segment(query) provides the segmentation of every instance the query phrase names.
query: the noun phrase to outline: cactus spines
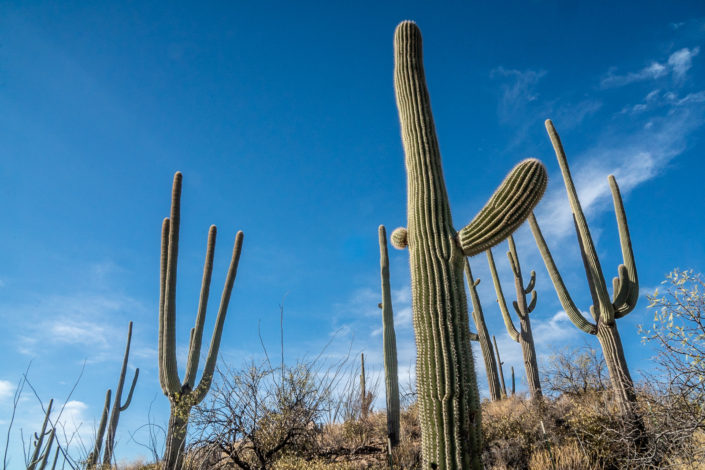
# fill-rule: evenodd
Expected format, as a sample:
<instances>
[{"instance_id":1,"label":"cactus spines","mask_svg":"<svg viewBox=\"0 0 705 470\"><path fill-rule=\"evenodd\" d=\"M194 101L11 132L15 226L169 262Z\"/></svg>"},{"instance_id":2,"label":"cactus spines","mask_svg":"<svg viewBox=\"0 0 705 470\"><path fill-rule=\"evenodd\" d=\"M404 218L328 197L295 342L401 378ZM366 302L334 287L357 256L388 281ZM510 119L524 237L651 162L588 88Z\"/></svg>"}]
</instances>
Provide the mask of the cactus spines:
<instances>
[{"instance_id":1,"label":"cactus spines","mask_svg":"<svg viewBox=\"0 0 705 470\"><path fill-rule=\"evenodd\" d=\"M209 231L199 305L195 327L191 331L187 369L183 384L178 377L175 338L175 312L176 283L180 214L180 200L182 185L182 175L178 171L174 177L170 217L164 220L162 227L162 240L160 273L159 346L159 374L162 391L171 401L171 411L167 434L164 458L164 469L169 470L180 468L188 421L191 408L199 403L206 395L212 382L225 319L242 248L243 234L240 230L236 235L231 259L209 349L200 382L195 387L195 378L198 365L212 270L216 236L216 226L211 226Z\"/></svg>"},{"instance_id":2,"label":"cactus spines","mask_svg":"<svg viewBox=\"0 0 705 470\"><path fill-rule=\"evenodd\" d=\"M501 360L499 349L496 342L496 338L493 334L492 338L497 359L498 368L500 376L500 380L501 388L502 398L506 398L507 394L506 389L506 385L503 373L503 363Z\"/></svg>"},{"instance_id":3,"label":"cactus spines","mask_svg":"<svg viewBox=\"0 0 705 470\"><path fill-rule=\"evenodd\" d=\"M561 170L575 224L578 241L594 305L589 308L594 323L585 318L573 301L561 277L535 218L532 213L529 219L531 229L562 306L570 319L578 328L587 333L596 335L601 345L610 376L617 403L623 413L633 418L633 423L639 428L643 428L643 423L637 415L633 405L636 399L633 383L626 361L620 337L615 320L627 314L635 307L638 296L638 280L624 206L615 178L611 174L608 178L617 220L623 263L618 268L618 277L613 279L613 295L611 300L608 293L606 283L589 229L580 204L560 138L552 122L548 119L545 124Z\"/></svg>"},{"instance_id":4,"label":"cactus spines","mask_svg":"<svg viewBox=\"0 0 705 470\"><path fill-rule=\"evenodd\" d=\"M395 447L399 444L400 432L400 403L398 379L398 371L396 337L394 327L394 321L392 305L387 241L385 227L381 224L378 229L380 252L380 262L382 297L383 342L386 396L387 430L388 440L390 447Z\"/></svg>"},{"instance_id":5,"label":"cactus spines","mask_svg":"<svg viewBox=\"0 0 705 470\"><path fill-rule=\"evenodd\" d=\"M489 391L492 401L496 401L501 399L501 393L498 374L497 367L484 316L477 290L477 286L480 282L480 279L474 279L470 268L469 260L465 257L464 262L465 274L473 308L472 315L477 332L477 340L480 344L488 380Z\"/></svg>"},{"instance_id":6,"label":"cactus spines","mask_svg":"<svg viewBox=\"0 0 705 470\"><path fill-rule=\"evenodd\" d=\"M422 41L419 29L413 22L405 21L398 26L395 33L395 89L407 170L407 211L406 242L409 250L412 292L413 318L417 349L417 386L422 437L422 468L444 470L467 469L481 469L481 418L479 397L469 337L467 302L463 281L463 258L488 248L510 234L530 213L545 189L546 177L544 167L534 159L515 168L486 206L470 224L458 233L453 226L422 61Z\"/></svg>"},{"instance_id":7,"label":"cactus spines","mask_svg":"<svg viewBox=\"0 0 705 470\"><path fill-rule=\"evenodd\" d=\"M98 461L100 454L104 437L110 405L112 390L108 389L106 393L105 401L99 424L96 434L96 438L93 449L86 459L86 468L90 469L95 467Z\"/></svg>"},{"instance_id":8,"label":"cactus spines","mask_svg":"<svg viewBox=\"0 0 705 470\"><path fill-rule=\"evenodd\" d=\"M125 403L121 405L123 389L125 382L131 342L133 322L129 322L127 338L125 351L118 383L114 397L114 401L107 430L103 463L109 466L112 462L117 425L119 421L120 413L126 410L130 405L135 387L139 376L139 368L136 369L133 378Z\"/></svg>"},{"instance_id":9,"label":"cactus spines","mask_svg":"<svg viewBox=\"0 0 705 470\"><path fill-rule=\"evenodd\" d=\"M515 329L505 301L494 260L491 250L487 250L487 256L497 296L497 300L509 335L521 345L524 364L531 397L539 400L542 396L537 360L529 316L535 307L537 298L534 288L535 282L535 272L532 270L529 282L525 288L515 244L512 236L508 236L508 241L510 249L507 254L514 277L517 300L512 303L520 323L520 330ZM527 305L526 296L531 293L531 300Z\"/></svg>"},{"instance_id":10,"label":"cactus spines","mask_svg":"<svg viewBox=\"0 0 705 470\"><path fill-rule=\"evenodd\" d=\"M48 404L40 433L34 433L34 449L27 465L27 470L34 470L42 460L50 451L51 443L53 442L54 432L54 426L51 424L50 419L51 410L53 405L53 399L51 399ZM44 439L47 434L51 436L50 441L42 454L42 450ZM52 428L48 431L47 431L48 425Z\"/></svg>"},{"instance_id":11,"label":"cactus spines","mask_svg":"<svg viewBox=\"0 0 705 470\"><path fill-rule=\"evenodd\" d=\"M408 245L407 235L408 235L406 228L400 227L394 230L391 235L391 245L398 249L405 249Z\"/></svg>"}]
</instances>

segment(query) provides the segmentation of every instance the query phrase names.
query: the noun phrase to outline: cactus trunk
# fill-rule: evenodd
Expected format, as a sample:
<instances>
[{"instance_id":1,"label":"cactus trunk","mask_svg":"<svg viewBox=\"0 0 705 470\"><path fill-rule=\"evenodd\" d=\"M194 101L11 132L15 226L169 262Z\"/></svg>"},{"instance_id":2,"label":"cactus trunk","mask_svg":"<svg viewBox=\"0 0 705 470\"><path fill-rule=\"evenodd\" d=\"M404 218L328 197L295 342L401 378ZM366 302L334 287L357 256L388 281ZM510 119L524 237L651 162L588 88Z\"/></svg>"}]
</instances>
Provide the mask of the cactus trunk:
<instances>
[{"instance_id":1,"label":"cactus trunk","mask_svg":"<svg viewBox=\"0 0 705 470\"><path fill-rule=\"evenodd\" d=\"M467 469L481 469L481 417L479 396L470 341L466 295L463 283L463 259L488 249L508 236L524 221L543 194L547 181L545 169L537 160L526 160L515 167L485 206L470 223L458 232L454 229L442 170L440 154L423 67L421 33L413 22L405 21L398 26L395 33L395 89L407 170L407 228L392 234L394 246L409 246L413 316L417 350L417 388L422 438L422 468L444 470Z\"/></svg>"},{"instance_id":2,"label":"cactus trunk","mask_svg":"<svg viewBox=\"0 0 705 470\"><path fill-rule=\"evenodd\" d=\"M378 230L379 234L380 258L382 297L383 341L386 394L387 434L390 448L398 445L400 436L400 403L398 379L397 351L393 312L391 298L391 291L389 271L389 262L385 227L381 225Z\"/></svg>"},{"instance_id":3,"label":"cactus trunk","mask_svg":"<svg viewBox=\"0 0 705 470\"><path fill-rule=\"evenodd\" d=\"M628 415L632 413L632 409L631 404L637 401L632 379L629 372L626 361L619 332L615 323L608 325L602 322L598 326L597 337L601 346L610 377L612 386L614 392L615 400L623 414Z\"/></svg>"},{"instance_id":4,"label":"cactus trunk","mask_svg":"<svg viewBox=\"0 0 705 470\"><path fill-rule=\"evenodd\" d=\"M497 401L501 399L502 395L497 368L497 364L495 360L494 353L485 321L483 312L477 291L477 286L480 282L480 279L474 280L471 271L469 261L465 257L464 262L465 274L473 308L472 315L481 349L486 371L490 396L492 401Z\"/></svg>"},{"instance_id":5,"label":"cactus trunk","mask_svg":"<svg viewBox=\"0 0 705 470\"><path fill-rule=\"evenodd\" d=\"M91 469L96 465L100 456L104 436L106 427L112 391L109 388L106 393L104 406L99 424L93 449L87 458L86 463L86 468Z\"/></svg>"},{"instance_id":6,"label":"cactus trunk","mask_svg":"<svg viewBox=\"0 0 705 470\"><path fill-rule=\"evenodd\" d=\"M361 353L361 363L360 386L360 394L361 418L363 419L367 418L368 412L368 400L366 390L365 364L364 361L364 353Z\"/></svg>"}]
</instances>

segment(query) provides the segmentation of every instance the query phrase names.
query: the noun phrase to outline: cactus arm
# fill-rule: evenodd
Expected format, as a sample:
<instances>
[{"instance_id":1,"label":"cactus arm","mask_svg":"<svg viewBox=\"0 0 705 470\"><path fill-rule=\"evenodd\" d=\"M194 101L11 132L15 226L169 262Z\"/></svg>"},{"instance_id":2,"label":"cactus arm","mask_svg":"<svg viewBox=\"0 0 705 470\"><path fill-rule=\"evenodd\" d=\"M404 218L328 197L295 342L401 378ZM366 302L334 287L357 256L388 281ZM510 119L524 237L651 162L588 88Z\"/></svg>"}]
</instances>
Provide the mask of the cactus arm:
<instances>
[{"instance_id":1,"label":"cactus arm","mask_svg":"<svg viewBox=\"0 0 705 470\"><path fill-rule=\"evenodd\" d=\"M162 223L161 244L160 269L160 294L158 320L159 325L158 340L158 349L159 375L160 385L164 394L168 396L167 380L162 366L164 363L163 353L164 349L164 328L165 324L164 311L166 283L166 278L168 254L168 250L170 226L170 222L169 218L165 218Z\"/></svg>"},{"instance_id":2,"label":"cactus arm","mask_svg":"<svg viewBox=\"0 0 705 470\"><path fill-rule=\"evenodd\" d=\"M138 367L135 371L135 372L127 398L123 406L119 407L121 412L126 410L129 406L131 402L134 390L138 379L139 373L139 369Z\"/></svg>"},{"instance_id":3,"label":"cactus arm","mask_svg":"<svg viewBox=\"0 0 705 470\"><path fill-rule=\"evenodd\" d=\"M193 403L197 404L201 402L207 393L211 385L217 359L225 319L233 287L237 273L244 235L240 230L236 235L234 245L233 252L222 295L215 326L212 337L202 376L197 388L194 390Z\"/></svg>"},{"instance_id":4,"label":"cactus arm","mask_svg":"<svg viewBox=\"0 0 705 470\"><path fill-rule=\"evenodd\" d=\"M196 376L200 357L200 353L208 300L213 267L214 252L217 232L216 226L212 225L209 230L208 237L206 255L204 265L202 282L198 310L194 332L190 343L189 352L185 377L183 383L183 388L192 390Z\"/></svg>"},{"instance_id":5,"label":"cactus arm","mask_svg":"<svg viewBox=\"0 0 705 470\"><path fill-rule=\"evenodd\" d=\"M470 341L480 342L479 341L479 335L476 333L470 332L469 335Z\"/></svg>"},{"instance_id":6,"label":"cactus arm","mask_svg":"<svg viewBox=\"0 0 705 470\"><path fill-rule=\"evenodd\" d=\"M488 262L492 276L495 289L497 296L497 301L499 305L506 328L511 338L515 341L519 342L519 334L514 325L509 314L504 296L502 290L501 284L499 280L493 256L490 248L486 253L487 253Z\"/></svg>"},{"instance_id":7,"label":"cactus arm","mask_svg":"<svg viewBox=\"0 0 705 470\"><path fill-rule=\"evenodd\" d=\"M619 188L613 175L609 175L608 179L612 195L618 226L621 249L624 263L618 268L619 276L617 279L618 287L614 291L614 296L613 305L615 318L620 318L632 311L636 304L639 292L639 286L637 273L635 265L633 252L625 210Z\"/></svg>"},{"instance_id":8,"label":"cactus arm","mask_svg":"<svg viewBox=\"0 0 705 470\"><path fill-rule=\"evenodd\" d=\"M531 229L547 270L563 308L570 319L578 328L585 332L593 335L597 333L597 329L596 325L588 321L582 314L575 305L567 289L557 268L543 236L535 217L532 213L528 218Z\"/></svg>"},{"instance_id":9,"label":"cactus arm","mask_svg":"<svg viewBox=\"0 0 705 470\"><path fill-rule=\"evenodd\" d=\"M551 120L546 120L545 125L556 154L561 170L572 212L575 218L575 222L578 230L578 234L584 249L587 262L587 267L590 273L588 277L594 282L595 292L599 307L598 312L606 312L612 309L611 302L606 287L600 264L592 238L583 212L581 207L568 165L566 156L559 136Z\"/></svg>"},{"instance_id":10,"label":"cactus arm","mask_svg":"<svg viewBox=\"0 0 705 470\"><path fill-rule=\"evenodd\" d=\"M182 187L182 174L178 171L174 176L172 192L169 236L168 243L164 309L163 342L162 361L165 377L167 393L172 394L180 393L181 384L178 376L175 339L175 305L178 251L180 218L180 199Z\"/></svg>"},{"instance_id":11,"label":"cactus arm","mask_svg":"<svg viewBox=\"0 0 705 470\"><path fill-rule=\"evenodd\" d=\"M473 256L494 246L504 240L524 222L543 195L547 184L547 174L545 168L541 162L535 159L526 159L518 164L508 175L483 208L467 226L460 230L458 234L458 240L465 256Z\"/></svg>"},{"instance_id":12,"label":"cactus arm","mask_svg":"<svg viewBox=\"0 0 705 470\"><path fill-rule=\"evenodd\" d=\"M525 286L524 293L527 294L533 291L535 284L536 274L534 270L532 270L530 274L530 280L526 287Z\"/></svg>"},{"instance_id":13,"label":"cactus arm","mask_svg":"<svg viewBox=\"0 0 705 470\"><path fill-rule=\"evenodd\" d=\"M531 299L530 303L527 308L527 313L531 313L535 308L537 301L537 295L536 291L531 291Z\"/></svg>"},{"instance_id":14,"label":"cactus arm","mask_svg":"<svg viewBox=\"0 0 705 470\"><path fill-rule=\"evenodd\" d=\"M397 227L392 233L390 239L392 245L397 249L405 249L408 245L408 233L406 228L402 227Z\"/></svg>"}]
</instances>

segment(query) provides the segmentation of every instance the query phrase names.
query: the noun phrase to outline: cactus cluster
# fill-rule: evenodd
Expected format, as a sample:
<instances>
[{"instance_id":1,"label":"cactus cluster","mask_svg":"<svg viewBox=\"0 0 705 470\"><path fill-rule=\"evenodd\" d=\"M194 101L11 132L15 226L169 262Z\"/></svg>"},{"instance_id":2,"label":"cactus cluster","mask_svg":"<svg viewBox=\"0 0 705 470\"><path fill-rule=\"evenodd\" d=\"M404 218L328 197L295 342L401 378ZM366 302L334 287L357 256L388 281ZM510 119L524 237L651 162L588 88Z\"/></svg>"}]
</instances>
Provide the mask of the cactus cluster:
<instances>
[{"instance_id":1,"label":"cactus cluster","mask_svg":"<svg viewBox=\"0 0 705 470\"><path fill-rule=\"evenodd\" d=\"M174 175L170 217L165 219L162 226L161 273L159 315L159 377L162 390L171 402L171 411L168 427L164 458L164 470L179 469L181 465L188 421L191 408L201 402L210 388L218 354L224 323L242 249L243 235L241 231L237 233L210 346L200 381L196 386L196 380L212 272L216 235L216 226L210 226L199 303L195 327L191 329L189 350L185 376L183 382L179 379L177 367L175 331L176 311L175 300L180 217L180 201L182 185L182 174L178 172Z\"/></svg>"},{"instance_id":2,"label":"cactus cluster","mask_svg":"<svg viewBox=\"0 0 705 470\"><path fill-rule=\"evenodd\" d=\"M470 342L466 294L463 284L463 257L479 253L502 241L526 219L544 192L547 180L545 169L539 161L531 159L520 163L509 175L472 222L458 232L454 229L444 181L440 155L423 68L421 33L415 23L406 21L398 26L395 33L395 90L400 119L407 174L407 228L392 235L395 246L408 246L412 281L412 307L417 350L417 388L422 436L422 452L423 468L452 469L481 469L481 418L479 397Z\"/></svg>"},{"instance_id":3,"label":"cactus cluster","mask_svg":"<svg viewBox=\"0 0 705 470\"><path fill-rule=\"evenodd\" d=\"M516 329L509 313L491 250L486 250L488 262L492 276L497 298L506 328L511 338L520 344L530 393L533 399L540 399L542 395L537 359L529 316L536 306L537 298L535 288L535 272L531 271L529 283L525 287L515 243L511 235L508 239L510 249L507 254L514 277L517 300L513 301L513 307L519 319L520 329ZM531 301L527 304L526 295L531 294Z\"/></svg>"},{"instance_id":4,"label":"cactus cluster","mask_svg":"<svg viewBox=\"0 0 705 470\"><path fill-rule=\"evenodd\" d=\"M51 423L50 416L53 404L53 399L51 399L48 404L42 426L39 433L34 433L33 451L27 463L27 470L45 470L47 466L55 439L56 427ZM58 457L59 450L58 444L53 462L52 470L55 468ZM45 436L48 436L46 444L44 442Z\"/></svg>"}]
</instances>

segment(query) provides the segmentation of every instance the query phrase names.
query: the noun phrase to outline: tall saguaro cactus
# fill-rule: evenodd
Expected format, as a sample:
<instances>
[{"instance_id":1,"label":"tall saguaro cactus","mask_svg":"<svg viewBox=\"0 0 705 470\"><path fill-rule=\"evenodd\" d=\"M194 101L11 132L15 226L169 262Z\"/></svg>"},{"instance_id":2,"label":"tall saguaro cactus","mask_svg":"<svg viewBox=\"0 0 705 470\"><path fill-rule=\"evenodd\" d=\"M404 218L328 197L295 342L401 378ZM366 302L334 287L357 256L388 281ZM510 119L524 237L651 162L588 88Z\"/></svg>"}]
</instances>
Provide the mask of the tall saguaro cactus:
<instances>
[{"instance_id":1,"label":"tall saguaro cactus","mask_svg":"<svg viewBox=\"0 0 705 470\"><path fill-rule=\"evenodd\" d=\"M115 437L120 414L128 408L131 402L136 383L139 375L139 368L136 369L125 403L121 405L123 388L124 386L130 349L133 323L129 322L126 346L119 379L107 428L107 433L103 463L108 466L112 463Z\"/></svg>"},{"instance_id":2,"label":"tall saguaro cactus","mask_svg":"<svg viewBox=\"0 0 705 470\"><path fill-rule=\"evenodd\" d=\"M477 286L480 282L480 279L474 279L470 268L469 260L465 257L464 262L465 274L473 308L472 315L481 349L485 366L491 400L496 401L502 399L497 367L482 308L477 291Z\"/></svg>"},{"instance_id":3,"label":"tall saguaro cactus","mask_svg":"<svg viewBox=\"0 0 705 470\"><path fill-rule=\"evenodd\" d=\"M229 302L237 271L243 240L243 234L240 230L236 235L232 256L223 291L211 342L200 382L196 385L196 380L211 279L216 236L216 228L213 224L209 229L207 246L199 304L195 327L191 330L188 360L184 379L182 383L178 377L175 340L175 299L180 217L180 200L182 184L182 174L178 172L174 175L170 217L165 219L162 226L161 271L159 321L159 377L162 390L171 402L171 411L169 420L163 465L165 470L179 469L181 466L187 426L191 408L201 402L206 395L211 385Z\"/></svg>"},{"instance_id":4,"label":"tall saguaro cactus","mask_svg":"<svg viewBox=\"0 0 705 470\"><path fill-rule=\"evenodd\" d=\"M629 372L616 322L634 309L638 298L638 280L624 206L615 178L610 174L608 178L617 220L621 249L624 263L618 266L618 276L613 279L613 294L611 299L590 232L580 204L560 138L551 121L547 120L545 124L556 154L564 181L572 212L593 303L589 310L594 322L587 320L574 303L561 277L535 218L533 214L529 218L531 229L562 306L570 319L578 328L589 334L596 335L601 345L615 394L616 401L623 413L634 416L635 411L632 405L636 400L633 382ZM641 426L641 422L637 419L636 425Z\"/></svg>"},{"instance_id":5,"label":"tall saguaro cactus","mask_svg":"<svg viewBox=\"0 0 705 470\"><path fill-rule=\"evenodd\" d=\"M383 341L386 396L387 432L390 447L398 446L400 435L400 403L398 379L398 369L396 339L392 305L387 240L385 227L381 224L378 230L379 238L382 299Z\"/></svg>"},{"instance_id":6,"label":"tall saguaro cactus","mask_svg":"<svg viewBox=\"0 0 705 470\"><path fill-rule=\"evenodd\" d=\"M497 296L497 300L508 332L512 339L521 345L525 369L531 397L535 399L540 399L542 395L536 354L529 316L536 306L537 296L535 289L535 272L531 271L530 281L524 288L523 278L515 244L512 235L508 239L510 249L507 253L514 276L517 300L512 303L520 322L520 331L515 328L508 310L491 250L487 250L487 256ZM531 293L531 301L527 305L526 296Z\"/></svg>"},{"instance_id":7,"label":"tall saguaro cactus","mask_svg":"<svg viewBox=\"0 0 705 470\"><path fill-rule=\"evenodd\" d=\"M493 335L492 337L494 345L500 378L502 398L506 398L507 396L506 388L506 384L503 373L503 361L501 361L501 358L498 346L497 347L496 337Z\"/></svg>"},{"instance_id":8,"label":"tall saguaro cactus","mask_svg":"<svg viewBox=\"0 0 705 470\"><path fill-rule=\"evenodd\" d=\"M91 469L95 467L100 456L105 433L110 405L112 390L108 389L106 393L105 401L99 424L93 449L86 459L86 468Z\"/></svg>"},{"instance_id":9,"label":"tall saguaro cactus","mask_svg":"<svg viewBox=\"0 0 705 470\"><path fill-rule=\"evenodd\" d=\"M454 229L444 181L440 155L423 68L421 33L414 22L405 21L398 26L395 33L395 87L407 172L407 229L396 229L391 238L396 247L409 246L413 316L417 349L417 387L422 438L423 469L481 469L481 417L479 396L470 344L466 293L463 284L463 258L482 252L505 238L522 223L542 196L546 185L546 172L542 164L534 159L523 161L513 170L473 221L458 232Z\"/></svg>"}]
</instances>

